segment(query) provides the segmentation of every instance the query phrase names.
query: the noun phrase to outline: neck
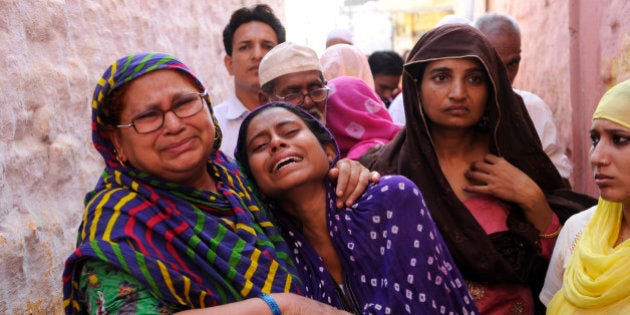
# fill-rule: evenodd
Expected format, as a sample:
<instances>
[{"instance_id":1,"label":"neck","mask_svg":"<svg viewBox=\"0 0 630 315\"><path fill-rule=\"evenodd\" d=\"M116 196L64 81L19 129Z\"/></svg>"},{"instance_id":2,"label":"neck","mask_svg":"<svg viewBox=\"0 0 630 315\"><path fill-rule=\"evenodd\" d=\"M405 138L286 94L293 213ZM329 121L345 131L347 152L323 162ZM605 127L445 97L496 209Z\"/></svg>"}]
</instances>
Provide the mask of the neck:
<instances>
[{"instance_id":1,"label":"neck","mask_svg":"<svg viewBox=\"0 0 630 315\"><path fill-rule=\"evenodd\" d=\"M446 129L433 129L431 132L431 137L435 148L436 154L440 160L446 160L470 156L472 152L483 150L484 155L488 149L488 139L487 135L471 129L445 130Z\"/></svg>"},{"instance_id":2,"label":"neck","mask_svg":"<svg viewBox=\"0 0 630 315\"><path fill-rule=\"evenodd\" d=\"M343 270L340 259L334 247L327 224L326 211L327 202L326 197L326 186L322 180L316 187L310 186L306 187L295 188L290 191L283 194L285 200L281 204L281 208L296 217L302 225L302 232L310 244L321 258L328 272L338 285L343 283Z\"/></svg>"},{"instance_id":3,"label":"neck","mask_svg":"<svg viewBox=\"0 0 630 315\"><path fill-rule=\"evenodd\" d=\"M244 106L250 111L254 110L256 108L260 105L259 95L258 94L260 89L251 87L252 88L247 88L236 86L235 91L235 95Z\"/></svg>"},{"instance_id":4,"label":"neck","mask_svg":"<svg viewBox=\"0 0 630 315\"><path fill-rule=\"evenodd\" d=\"M191 182L190 186L194 187L198 189L206 190L214 192L217 192L216 183L215 181L210 175L207 171L204 171L199 177L191 181Z\"/></svg>"},{"instance_id":5,"label":"neck","mask_svg":"<svg viewBox=\"0 0 630 315\"><path fill-rule=\"evenodd\" d=\"M294 186L290 191L286 191L278 202L281 209L296 218L302 225L304 234L311 243L315 247L325 239L330 239L328 231L326 216L326 188L323 181L314 187L312 185Z\"/></svg>"},{"instance_id":6,"label":"neck","mask_svg":"<svg viewBox=\"0 0 630 315\"><path fill-rule=\"evenodd\" d=\"M630 235L630 205L629 205L625 203L622 206L622 219L621 226L622 230L624 228L628 230L628 231Z\"/></svg>"},{"instance_id":7,"label":"neck","mask_svg":"<svg viewBox=\"0 0 630 315\"><path fill-rule=\"evenodd\" d=\"M622 208L622 216L620 226L619 234L616 242L615 245L616 246L620 244L629 239L630 239L630 208L628 204L627 203L623 203Z\"/></svg>"}]
</instances>

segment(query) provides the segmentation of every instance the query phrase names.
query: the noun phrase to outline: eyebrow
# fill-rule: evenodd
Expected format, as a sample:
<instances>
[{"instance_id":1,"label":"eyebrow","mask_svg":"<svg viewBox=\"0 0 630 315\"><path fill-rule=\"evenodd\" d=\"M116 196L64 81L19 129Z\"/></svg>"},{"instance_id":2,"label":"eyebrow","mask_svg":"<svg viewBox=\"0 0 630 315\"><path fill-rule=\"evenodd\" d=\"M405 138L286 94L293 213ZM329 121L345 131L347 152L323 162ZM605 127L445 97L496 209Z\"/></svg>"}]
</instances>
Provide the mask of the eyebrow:
<instances>
[{"instance_id":1,"label":"eyebrow","mask_svg":"<svg viewBox=\"0 0 630 315\"><path fill-rule=\"evenodd\" d=\"M249 141L247 141L247 147L250 147L252 142L258 138L263 136L264 135L268 134L267 129L260 131L253 135ZM273 126L274 129L277 129L289 124L296 123L297 123L297 120L293 119L288 119L281 121Z\"/></svg>"},{"instance_id":2,"label":"eyebrow","mask_svg":"<svg viewBox=\"0 0 630 315\"><path fill-rule=\"evenodd\" d=\"M140 114L142 114L150 110L160 109L161 111L161 104L160 100L155 102L151 102L140 104L141 107L142 105L142 109L138 111L135 111L132 116L136 116ZM171 106L169 109L175 104L182 101L184 96L186 96L190 94L195 94L200 92L192 91L178 91L180 92L175 92L172 97L169 105Z\"/></svg>"},{"instance_id":3,"label":"eyebrow","mask_svg":"<svg viewBox=\"0 0 630 315\"><path fill-rule=\"evenodd\" d=\"M251 44L257 41L256 39L248 38L246 39L240 40L235 42L235 44ZM273 40L267 39L262 39L261 42L265 44L277 45L277 42Z\"/></svg>"},{"instance_id":4,"label":"eyebrow","mask_svg":"<svg viewBox=\"0 0 630 315\"><path fill-rule=\"evenodd\" d=\"M440 67L436 68L430 69L429 73L438 72L452 72L452 69L448 67Z\"/></svg>"},{"instance_id":5,"label":"eyebrow","mask_svg":"<svg viewBox=\"0 0 630 315\"><path fill-rule=\"evenodd\" d=\"M630 130L621 128L613 127L615 128L608 128L602 127L604 128L601 128L603 133L604 132L614 134L630 134ZM594 128L590 128L589 132L594 133L601 133L600 131Z\"/></svg>"},{"instance_id":6,"label":"eyebrow","mask_svg":"<svg viewBox=\"0 0 630 315\"><path fill-rule=\"evenodd\" d=\"M278 92L292 91L290 92L296 91L300 91L303 87L304 85L300 84L293 84L295 85L291 85L287 86L280 91ZM317 79L317 80L309 82L304 86L306 86L307 90L315 86L320 87L320 88L325 86L325 84L319 79Z\"/></svg>"},{"instance_id":7,"label":"eyebrow","mask_svg":"<svg viewBox=\"0 0 630 315\"><path fill-rule=\"evenodd\" d=\"M484 73L484 71L482 67L476 66L471 68L470 68L465 71L465 73L470 74L468 73L479 72Z\"/></svg>"}]
</instances>

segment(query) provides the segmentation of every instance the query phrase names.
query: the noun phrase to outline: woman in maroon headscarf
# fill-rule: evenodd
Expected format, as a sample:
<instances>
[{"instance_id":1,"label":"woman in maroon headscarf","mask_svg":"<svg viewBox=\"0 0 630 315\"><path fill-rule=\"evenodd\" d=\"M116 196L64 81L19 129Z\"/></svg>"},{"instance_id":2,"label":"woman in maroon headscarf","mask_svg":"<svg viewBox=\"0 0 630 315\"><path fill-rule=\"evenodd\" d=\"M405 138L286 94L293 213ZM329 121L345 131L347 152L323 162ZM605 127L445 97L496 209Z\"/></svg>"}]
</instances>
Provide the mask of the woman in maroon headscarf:
<instances>
[{"instance_id":1,"label":"woman in maroon headscarf","mask_svg":"<svg viewBox=\"0 0 630 315\"><path fill-rule=\"evenodd\" d=\"M565 189L560 175L544 152L521 98L513 92L503 64L494 49L481 33L467 25L445 25L428 32L416 43L404 68L403 85L406 126L392 141L377 152L363 156L360 160L372 169L385 173L397 173L409 177L420 187L429 208L481 312L487 314L531 314L544 312L544 307L534 299L540 289L551 252L563 221L571 214L595 203L594 199Z\"/></svg>"}]
</instances>

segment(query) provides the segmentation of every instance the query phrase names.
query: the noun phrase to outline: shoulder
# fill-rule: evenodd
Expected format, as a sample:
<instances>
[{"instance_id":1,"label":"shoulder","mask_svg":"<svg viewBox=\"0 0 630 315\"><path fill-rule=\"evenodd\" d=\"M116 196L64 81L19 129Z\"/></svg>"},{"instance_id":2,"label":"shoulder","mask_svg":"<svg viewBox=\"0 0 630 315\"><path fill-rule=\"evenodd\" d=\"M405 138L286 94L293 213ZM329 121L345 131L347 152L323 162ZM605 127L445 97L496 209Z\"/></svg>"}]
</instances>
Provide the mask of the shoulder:
<instances>
[{"instance_id":1,"label":"shoulder","mask_svg":"<svg viewBox=\"0 0 630 315\"><path fill-rule=\"evenodd\" d=\"M581 231L591 219L597 207L597 205L577 213L573 215L565 222L564 227L577 232Z\"/></svg>"},{"instance_id":2,"label":"shoulder","mask_svg":"<svg viewBox=\"0 0 630 315\"><path fill-rule=\"evenodd\" d=\"M394 99L390 105L388 109L393 121L400 126L406 125L405 124L405 116L404 107L403 94L401 91Z\"/></svg>"},{"instance_id":3,"label":"shoulder","mask_svg":"<svg viewBox=\"0 0 630 315\"><path fill-rule=\"evenodd\" d=\"M215 116L224 115L229 107L229 100L226 100L214 106L213 107L212 109Z\"/></svg>"},{"instance_id":4,"label":"shoulder","mask_svg":"<svg viewBox=\"0 0 630 315\"><path fill-rule=\"evenodd\" d=\"M572 215L564 224L555 245L554 251L560 251L559 255L568 257L573 251L576 242L585 227L593 215L597 206L593 206L593 207Z\"/></svg>"},{"instance_id":5,"label":"shoulder","mask_svg":"<svg viewBox=\"0 0 630 315\"><path fill-rule=\"evenodd\" d=\"M124 204L142 203L146 200L142 195L128 187L116 186L118 187L99 187L87 194L85 200L86 208L89 210L107 208L112 208L117 205L121 207L121 203Z\"/></svg>"},{"instance_id":6,"label":"shoulder","mask_svg":"<svg viewBox=\"0 0 630 315\"><path fill-rule=\"evenodd\" d=\"M235 94L221 103L213 107L213 112L216 118L221 122L240 118L241 119L249 112L245 106L238 99ZM220 126L223 127L223 125Z\"/></svg>"},{"instance_id":7,"label":"shoulder","mask_svg":"<svg viewBox=\"0 0 630 315\"><path fill-rule=\"evenodd\" d=\"M226 99L214 106L213 105L213 109L220 111L224 111L237 101L238 103L238 100L235 95L231 95L230 97Z\"/></svg>"},{"instance_id":8,"label":"shoulder","mask_svg":"<svg viewBox=\"0 0 630 315\"><path fill-rule=\"evenodd\" d=\"M547 112L552 113L549 107L544 100L537 95L533 93L526 91L515 89L513 89L515 93L521 96L525 105L529 112L533 110Z\"/></svg>"},{"instance_id":9,"label":"shoulder","mask_svg":"<svg viewBox=\"0 0 630 315\"><path fill-rule=\"evenodd\" d=\"M399 202L405 199L422 199L422 194L416 184L407 177L400 175L386 175L381 177L380 181L369 188L364 195L369 194L373 195L388 196L392 198L384 201L395 201Z\"/></svg>"}]
</instances>

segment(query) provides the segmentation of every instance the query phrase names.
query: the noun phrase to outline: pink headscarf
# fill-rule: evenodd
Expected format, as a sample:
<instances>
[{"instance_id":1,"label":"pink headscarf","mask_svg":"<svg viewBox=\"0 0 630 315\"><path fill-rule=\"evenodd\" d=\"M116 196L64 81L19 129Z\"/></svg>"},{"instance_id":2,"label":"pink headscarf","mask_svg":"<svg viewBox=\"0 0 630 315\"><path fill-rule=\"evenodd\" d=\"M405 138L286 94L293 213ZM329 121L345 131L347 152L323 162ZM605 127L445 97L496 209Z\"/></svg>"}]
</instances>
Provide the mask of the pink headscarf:
<instances>
[{"instance_id":1,"label":"pink headscarf","mask_svg":"<svg viewBox=\"0 0 630 315\"><path fill-rule=\"evenodd\" d=\"M356 160L370 148L377 144L387 144L398 132L401 128L393 122L386 108L376 93L363 81L355 77L347 76L342 76L329 81L327 86L331 89L327 103L326 122L328 128L334 136L339 145L341 156Z\"/></svg>"},{"instance_id":2,"label":"pink headscarf","mask_svg":"<svg viewBox=\"0 0 630 315\"><path fill-rule=\"evenodd\" d=\"M359 78L365 82L371 89L374 89L374 82L370 67L367 58L367 56L356 47L348 44L337 44L327 48L320 58L320 63L322 67L322 71L325 79L328 80L343 76L351 76Z\"/></svg>"}]
</instances>

